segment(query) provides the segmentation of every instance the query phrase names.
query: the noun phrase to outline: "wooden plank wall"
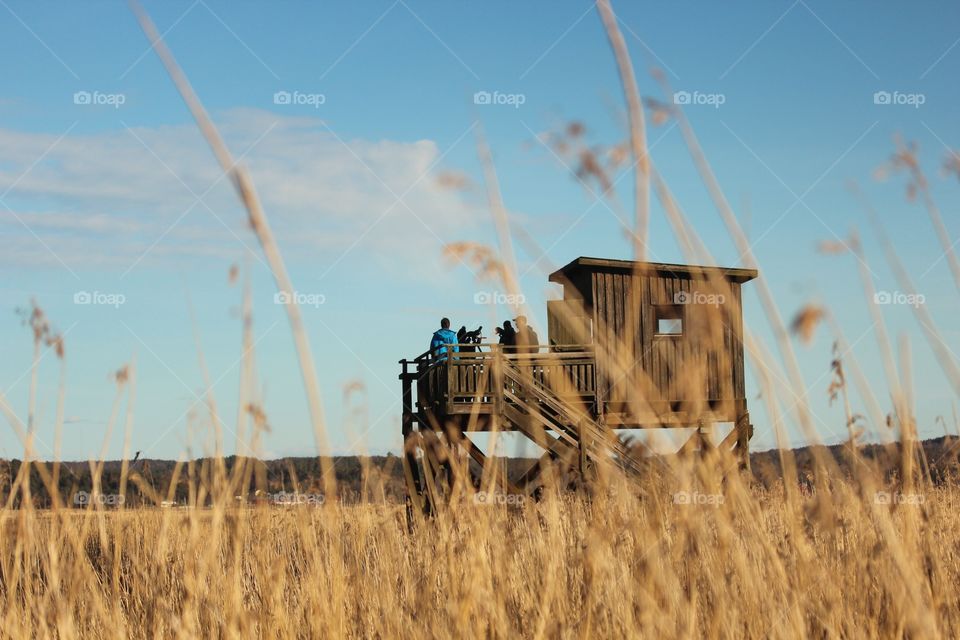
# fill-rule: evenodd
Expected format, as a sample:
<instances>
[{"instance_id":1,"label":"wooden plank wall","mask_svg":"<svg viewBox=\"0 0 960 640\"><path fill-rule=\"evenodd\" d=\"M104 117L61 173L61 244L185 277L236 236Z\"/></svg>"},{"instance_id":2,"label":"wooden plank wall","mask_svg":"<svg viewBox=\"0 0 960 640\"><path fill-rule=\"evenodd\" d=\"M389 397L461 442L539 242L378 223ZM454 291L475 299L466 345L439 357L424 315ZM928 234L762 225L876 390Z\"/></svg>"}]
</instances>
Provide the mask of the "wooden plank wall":
<instances>
[{"instance_id":1,"label":"wooden plank wall","mask_svg":"<svg viewBox=\"0 0 960 640\"><path fill-rule=\"evenodd\" d=\"M706 280L680 277L597 271L592 273L592 302L595 338L602 352L611 349L622 349L625 340L632 345L630 360L645 371L659 392L652 400L672 402L699 400L728 400L743 399L745 395L742 345L737 337L742 334L740 283L730 283L720 292ZM656 306L661 305L676 305L680 291L689 295L719 293L724 295L724 303L721 307L699 304L683 305L684 333L682 337L656 336ZM607 399L614 404L625 401L629 393L626 387L627 378L617 374L615 366L598 356L598 376ZM702 391L691 394L689 383L684 384L684 376L699 371Z\"/></svg>"},{"instance_id":2,"label":"wooden plank wall","mask_svg":"<svg viewBox=\"0 0 960 640\"><path fill-rule=\"evenodd\" d=\"M547 301L548 331L549 345L583 345L592 343L592 321L583 305L582 299L574 298L575 299L553 300Z\"/></svg>"}]
</instances>

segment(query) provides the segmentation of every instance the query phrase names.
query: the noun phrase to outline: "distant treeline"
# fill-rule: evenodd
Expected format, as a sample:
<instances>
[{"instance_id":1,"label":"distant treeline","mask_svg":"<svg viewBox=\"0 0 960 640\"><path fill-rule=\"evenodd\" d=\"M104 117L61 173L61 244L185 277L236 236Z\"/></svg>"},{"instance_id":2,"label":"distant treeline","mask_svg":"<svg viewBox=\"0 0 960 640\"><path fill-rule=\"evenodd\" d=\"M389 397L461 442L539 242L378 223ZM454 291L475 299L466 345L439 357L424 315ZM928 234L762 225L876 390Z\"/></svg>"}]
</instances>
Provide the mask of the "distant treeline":
<instances>
[{"instance_id":1,"label":"distant treeline","mask_svg":"<svg viewBox=\"0 0 960 640\"><path fill-rule=\"evenodd\" d=\"M63 507L85 507L90 500L99 500L108 507L122 501L126 507L167 503L173 505L208 503L210 490L218 473L216 459L202 458L179 464L172 460L142 459L129 462L125 490L122 486L122 461L107 461L103 463L98 490L94 496L92 468L90 462L61 462L55 470L53 463L45 463L47 482L35 464L30 467L30 496L34 506L45 509L53 505L47 485L54 482ZM230 456L222 460L226 477L233 477L240 463L245 463L239 480L230 488L233 494L250 501L269 500L271 496L289 493L323 495L323 482L320 459L315 457L284 458L266 461ZM365 457L345 456L332 458L340 500L402 500L404 490L401 460L394 455ZM11 490L21 471L22 460L0 460L0 497L6 505ZM17 488L12 505L18 507L23 499L23 491Z\"/></svg>"},{"instance_id":2,"label":"distant treeline","mask_svg":"<svg viewBox=\"0 0 960 640\"><path fill-rule=\"evenodd\" d=\"M44 462L45 474L33 463L30 468L29 493L31 501L36 508L49 508L54 504L47 486L51 483L56 487L61 506L83 508L94 499L108 507L117 506L121 501L126 507L167 505L210 504L210 491L218 472L216 459L202 458L186 463L156 459L139 459L128 464L126 487L122 488L122 461L104 461L98 488L95 493L90 462L62 462L55 468L51 462ZM223 461L226 478L233 477L240 463L246 463L238 481L230 488L234 498L250 502L283 502L300 495L308 502L326 499L320 459L316 457L293 457L265 461L228 456ZM402 502L405 494L402 463L400 457L390 455L369 457L341 456L332 458L339 500L346 502L373 501ZM0 499L2 505L21 506L24 497L22 477L18 482L22 467L22 460L0 460ZM532 464L534 460L507 460L508 475L518 475ZM9 493L16 483L17 487L11 502Z\"/></svg>"},{"instance_id":3,"label":"distant treeline","mask_svg":"<svg viewBox=\"0 0 960 640\"><path fill-rule=\"evenodd\" d=\"M169 460L141 459L129 463L125 490L121 487L122 461L104 461L98 490L94 492L91 465L87 462L61 462L57 468L45 462L45 475L33 464L29 474L29 496L35 508L50 508L53 503L47 484L54 483L62 506L83 508L92 500L99 500L106 506L115 506L120 500L126 507L153 506L165 501L168 505L207 504L216 473L216 459L202 458L184 464ZM295 457L264 461L228 456L222 461L228 478L233 476L238 464L245 462L243 479L230 488L233 494L249 502L272 501L293 495L323 496L323 481L320 459L315 457ZM342 456L332 458L339 500L346 502L373 501L402 502L405 492L401 458L389 455L368 457ZM924 441L916 451L918 470L937 484L960 477L960 441L953 436ZM896 476L900 467L900 444L861 446L857 452L862 464L868 465L889 478ZM0 460L0 500L4 506L22 506L24 478L20 478L22 460ZM759 484L771 487L781 481L782 471L778 450L751 453L753 472ZM798 483L810 483L814 468L814 450L810 447L792 450L798 472ZM835 459L844 474L852 474L853 465L849 446L833 445L822 449ZM515 479L536 461L529 459L505 460L507 474ZM651 463L651 468L665 469L664 465ZM17 488L11 501L10 493L15 484Z\"/></svg>"},{"instance_id":4,"label":"distant treeline","mask_svg":"<svg viewBox=\"0 0 960 640\"><path fill-rule=\"evenodd\" d=\"M960 475L960 440L953 435L922 441L919 447L914 447L915 469L936 484L957 480ZM900 475L903 448L899 442L886 445L873 444L860 446L857 450L858 464L872 469L889 480ZM758 481L767 486L777 483L783 476L778 450L751 453L752 470ZM792 450L800 482L807 483L812 479L815 453L813 447L804 447ZM855 475L854 464L849 445L839 444L820 448L836 460L842 472L847 475Z\"/></svg>"}]
</instances>

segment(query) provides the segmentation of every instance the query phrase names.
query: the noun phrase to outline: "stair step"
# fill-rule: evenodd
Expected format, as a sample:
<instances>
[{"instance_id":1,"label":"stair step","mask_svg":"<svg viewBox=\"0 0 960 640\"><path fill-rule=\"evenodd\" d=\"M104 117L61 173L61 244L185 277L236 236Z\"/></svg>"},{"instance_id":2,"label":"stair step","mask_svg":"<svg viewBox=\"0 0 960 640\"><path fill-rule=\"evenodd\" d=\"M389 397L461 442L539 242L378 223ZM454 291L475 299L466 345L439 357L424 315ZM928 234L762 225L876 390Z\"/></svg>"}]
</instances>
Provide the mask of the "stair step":
<instances>
[{"instance_id":1,"label":"stair step","mask_svg":"<svg viewBox=\"0 0 960 640\"><path fill-rule=\"evenodd\" d=\"M504 412L506 417L531 439L537 442L540 434L531 434L526 423L528 418L539 421L544 428L549 428L559 435L553 442L562 442L567 447L579 448L580 436L587 436L592 442L587 452L590 457L596 458L613 453L619 455L623 462L636 470L639 466L630 458L629 451L619 440L611 442L608 431L588 416L570 409L546 387L534 379L524 377L521 371L511 363L507 362L504 368L504 398L513 404L506 406ZM513 392L514 387L523 396Z\"/></svg>"}]
</instances>

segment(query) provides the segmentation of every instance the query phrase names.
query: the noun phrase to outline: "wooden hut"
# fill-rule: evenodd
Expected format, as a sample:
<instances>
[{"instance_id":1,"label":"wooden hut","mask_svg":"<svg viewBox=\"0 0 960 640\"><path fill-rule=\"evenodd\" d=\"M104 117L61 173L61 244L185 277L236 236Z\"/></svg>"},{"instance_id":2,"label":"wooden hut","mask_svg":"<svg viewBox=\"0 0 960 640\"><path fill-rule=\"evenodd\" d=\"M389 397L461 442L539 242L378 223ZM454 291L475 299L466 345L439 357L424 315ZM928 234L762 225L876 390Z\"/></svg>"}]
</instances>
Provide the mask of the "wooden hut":
<instances>
[{"instance_id":1,"label":"wooden hut","mask_svg":"<svg viewBox=\"0 0 960 640\"><path fill-rule=\"evenodd\" d=\"M756 270L628 261L580 257L550 275L550 281L563 285L563 300L547 302L549 343L557 350L568 344L591 344L596 354L598 406L606 425L617 428L641 428L739 421L747 418L742 337L741 285L758 276Z\"/></svg>"},{"instance_id":2,"label":"wooden hut","mask_svg":"<svg viewBox=\"0 0 960 640\"><path fill-rule=\"evenodd\" d=\"M476 351L441 355L424 353L412 360L400 360L403 391L403 434L407 448L405 464L409 492L429 511L437 505L436 481L452 448L466 451L477 463L485 464L486 455L463 434L470 431L520 431L547 451L543 456L583 470L590 460L610 456L629 467L632 453L614 433L618 429L697 427L684 449L730 447L748 464L748 441L752 434L745 392L742 335L741 285L758 276L756 270L641 262L580 257L550 275L550 281L563 286L563 299L547 302L548 344L527 349L507 350L488 344ZM524 491L534 484L540 464L514 483L503 480L504 491ZM719 444L708 437L709 429L715 423L734 423L731 432Z\"/></svg>"}]
</instances>

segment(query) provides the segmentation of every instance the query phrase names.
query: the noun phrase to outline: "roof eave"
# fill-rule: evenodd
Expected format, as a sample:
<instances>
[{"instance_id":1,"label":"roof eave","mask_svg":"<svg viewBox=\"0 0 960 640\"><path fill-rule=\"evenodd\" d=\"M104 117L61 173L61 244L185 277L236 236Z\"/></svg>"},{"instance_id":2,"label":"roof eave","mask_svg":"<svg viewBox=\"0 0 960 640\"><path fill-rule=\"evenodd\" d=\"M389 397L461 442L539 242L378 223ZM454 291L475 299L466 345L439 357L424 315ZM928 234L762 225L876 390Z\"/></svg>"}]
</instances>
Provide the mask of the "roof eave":
<instances>
[{"instance_id":1,"label":"roof eave","mask_svg":"<svg viewBox=\"0 0 960 640\"><path fill-rule=\"evenodd\" d=\"M743 283L758 278L759 272L755 269L698 265L686 265L676 264L602 259L586 257L580 257L550 274L548 278L550 282L561 283L569 281L573 272L593 267L606 268L618 270L634 270L640 267L646 267L653 271L661 273L690 274L718 272L727 279L734 282Z\"/></svg>"}]
</instances>

